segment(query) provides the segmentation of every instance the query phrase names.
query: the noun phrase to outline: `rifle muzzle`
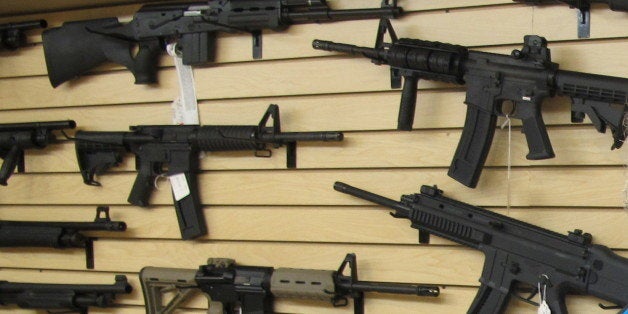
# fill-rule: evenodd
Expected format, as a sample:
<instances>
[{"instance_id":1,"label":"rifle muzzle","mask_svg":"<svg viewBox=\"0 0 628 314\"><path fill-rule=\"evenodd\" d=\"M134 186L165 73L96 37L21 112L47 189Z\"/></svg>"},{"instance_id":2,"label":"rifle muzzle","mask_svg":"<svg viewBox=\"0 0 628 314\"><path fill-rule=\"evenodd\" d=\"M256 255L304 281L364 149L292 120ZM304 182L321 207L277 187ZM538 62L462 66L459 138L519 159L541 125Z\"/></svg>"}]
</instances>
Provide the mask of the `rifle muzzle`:
<instances>
[{"instance_id":1,"label":"rifle muzzle","mask_svg":"<svg viewBox=\"0 0 628 314\"><path fill-rule=\"evenodd\" d=\"M342 141L344 136L342 132L281 132L283 133L271 134L260 134L259 138L261 141L273 143L282 143L304 141L322 141L326 142L331 141Z\"/></svg>"},{"instance_id":2,"label":"rifle muzzle","mask_svg":"<svg viewBox=\"0 0 628 314\"><path fill-rule=\"evenodd\" d=\"M339 52L352 54L357 55L362 55L368 58L377 60L386 63L388 58L388 54L385 49L381 49L364 47L347 44L337 43L329 41L318 40L314 40L312 43L313 48L317 50L321 50L333 52Z\"/></svg>"}]
</instances>

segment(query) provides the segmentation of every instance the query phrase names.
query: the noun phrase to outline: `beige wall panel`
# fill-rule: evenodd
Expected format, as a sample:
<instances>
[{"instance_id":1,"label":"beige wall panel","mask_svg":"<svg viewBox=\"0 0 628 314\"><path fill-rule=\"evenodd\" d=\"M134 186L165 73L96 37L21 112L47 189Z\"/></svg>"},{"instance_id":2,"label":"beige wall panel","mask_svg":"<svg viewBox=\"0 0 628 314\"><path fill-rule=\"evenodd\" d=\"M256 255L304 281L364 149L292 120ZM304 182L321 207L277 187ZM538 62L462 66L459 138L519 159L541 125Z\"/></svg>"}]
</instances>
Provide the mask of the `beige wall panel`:
<instances>
[{"instance_id":1,"label":"beige wall panel","mask_svg":"<svg viewBox=\"0 0 628 314\"><path fill-rule=\"evenodd\" d=\"M201 101L199 107L201 123L205 125L254 125L258 123L270 103L279 104L283 131L334 131L395 130L400 99L400 91L394 90L381 92L328 95L322 95L256 98L250 99L225 99ZM171 124L173 114L169 103L114 105L17 110L8 115L0 115L0 121L4 123L72 119L76 121L79 129L91 131L129 131L129 125ZM465 93L457 89L450 90L419 90L419 98L416 108L414 129L445 128L461 128L464 124L466 109L464 105ZM557 97L545 102L543 106L543 119L547 125L570 123L569 99L565 97ZM513 125L522 125L518 120L512 119ZM128 117L142 117L132 121Z\"/></svg>"},{"instance_id":2,"label":"beige wall panel","mask_svg":"<svg viewBox=\"0 0 628 314\"><path fill-rule=\"evenodd\" d=\"M444 169L429 169L315 170L235 171L214 171L199 175L201 201L205 204L230 205L365 205L365 201L334 191L331 187L335 181L340 181L396 199L402 194L416 193L420 184L436 184L450 197L480 206L506 206L507 190L506 171L502 169L485 169L477 189L470 189L447 177ZM514 168L511 175L511 206L575 206L614 207L623 206L623 196L620 191L624 185L624 172L621 167L575 167L551 168ZM84 185L79 174L38 174L14 175L10 180L10 189L0 189L0 203L5 204L106 204L117 205L126 204L126 200L135 177L135 173L119 173L102 176L99 180L103 187L95 187ZM171 204L172 200L167 184L163 182L161 191L157 191L150 200L152 205Z\"/></svg>"},{"instance_id":3,"label":"beige wall panel","mask_svg":"<svg viewBox=\"0 0 628 314\"><path fill-rule=\"evenodd\" d=\"M200 239L243 241L328 242L397 244L417 244L417 230L410 227L409 221L404 219L393 219L389 214L390 210L383 207L353 207L247 206L210 206L205 208L206 223L209 234ZM497 213L515 218L563 234L578 228L593 235L594 242L613 248L628 249L628 234L614 231L623 228L628 222L628 216L625 211L617 208L512 208L508 210L501 208L494 209ZM180 234L174 208L170 206L158 206L147 209L130 206L111 206L111 219L126 222L128 227L126 232L104 232L87 234L109 238L115 237L180 239ZM7 220L92 221L95 206L0 206L0 219ZM430 243L438 245L454 243L438 237L432 237Z\"/></svg>"},{"instance_id":4,"label":"beige wall panel","mask_svg":"<svg viewBox=\"0 0 628 314\"><path fill-rule=\"evenodd\" d=\"M26 174L13 174L7 187L0 187L0 219L38 221L93 221L96 204L111 204L111 219L125 221L130 228L125 233L95 233L95 271L85 270L85 255L82 249L59 250L47 248L0 248L0 279L17 282L112 283L114 274L127 274L136 291L117 300L122 307L114 309L90 309L90 313L145 313L137 272L144 266L196 268L210 257L230 257L245 265L336 270L346 253L357 252L361 280L435 283L444 286L440 299L369 294L366 301L366 313L465 313L476 292L484 258L481 253L434 236L430 245L417 245L417 232L406 219L392 219L387 209L332 190L337 180L398 200L400 195L418 192L419 184L438 184L446 196L500 213L563 234L577 228L593 234L594 243L606 245L628 258L628 235L623 231L628 223L624 200L626 148L610 152L611 134L598 134L591 125L571 125L568 98L547 99L542 110L557 158L540 161L526 161L527 148L517 120L512 135L512 170L510 184L507 180L508 133L498 128L478 189L468 189L445 175L460 136L465 116L465 88L426 81L420 84L414 132L395 131L401 90L390 90L388 66L373 66L368 60L314 50L310 42L315 38L372 47L378 21L369 20L324 24L297 25L284 32L264 32L264 61L251 62L251 36L244 34L219 34L217 64L195 68L202 125L256 125L270 102L281 107L282 131L347 131L344 143L302 143L298 149L298 170L285 170L285 148L274 150L273 158L254 158L251 152L213 153L203 159L199 182L209 234L196 241L181 241L168 182L161 182L151 201L155 206L140 209L125 202L136 175L132 156L100 178L103 188L84 186L77 168L73 143L66 141L42 151L26 151ZM592 40L577 40L575 11L564 4L533 7L506 0L479 0L419 1L403 0L398 3L411 13L393 23L399 36L467 45L483 51L505 54L520 48L524 34L547 36L554 60L562 69L628 78L625 55L628 48L628 13L611 12L606 5L595 5L592 14ZM160 85L135 86L131 72L115 64L102 65L89 75L53 90L47 79L40 30L29 32L29 40L37 44L13 53L0 52L0 123L74 119L83 131L125 131L129 125L171 124L170 101L178 94L177 79L169 57L160 58ZM140 6L136 1L102 0L88 3L82 0L63 0L51 4L7 1L0 9L0 23L45 17L52 27L66 21L116 16L126 22ZM327 303L277 299L277 313L340 314L353 312L351 307L333 308ZM567 303L571 314L607 313L596 306L610 303L591 297L569 297ZM380 0L329 0L331 7L339 9L379 6ZM206 299L197 296L182 313L205 313ZM506 313L536 313L536 308L514 300ZM0 313L35 313L13 308L0 308ZM14 15L15 10L27 10L30 15Z\"/></svg>"},{"instance_id":5,"label":"beige wall panel","mask_svg":"<svg viewBox=\"0 0 628 314\"><path fill-rule=\"evenodd\" d=\"M314 94L385 91L390 89L389 68L385 66L374 66L361 58L340 57L313 59L259 62L219 65L196 70L197 94L200 99L230 98ZM176 75L172 69L159 71L159 86L148 86L134 85L131 73L127 71L119 71L91 76L85 76L69 84L65 84L53 90L45 76L22 78L12 78L0 80L0 101L6 109L51 107L96 104L107 104L170 101L176 94ZM569 60L592 59L590 62L606 60L619 60L613 56L620 56L628 45L625 41L600 42L599 49L579 49L573 44L558 45L553 51L555 61L569 64ZM593 71L597 74L627 76L628 69L612 61L602 63ZM420 88L431 88L447 86L439 83L422 81ZM568 70L592 72L591 68L583 68L572 60L574 67L563 67ZM496 49L501 53L509 53L511 49L506 47ZM23 91L38 91L37 96ZM303 73L309 74L305 79Z\"/></svg>"}]
</instances>

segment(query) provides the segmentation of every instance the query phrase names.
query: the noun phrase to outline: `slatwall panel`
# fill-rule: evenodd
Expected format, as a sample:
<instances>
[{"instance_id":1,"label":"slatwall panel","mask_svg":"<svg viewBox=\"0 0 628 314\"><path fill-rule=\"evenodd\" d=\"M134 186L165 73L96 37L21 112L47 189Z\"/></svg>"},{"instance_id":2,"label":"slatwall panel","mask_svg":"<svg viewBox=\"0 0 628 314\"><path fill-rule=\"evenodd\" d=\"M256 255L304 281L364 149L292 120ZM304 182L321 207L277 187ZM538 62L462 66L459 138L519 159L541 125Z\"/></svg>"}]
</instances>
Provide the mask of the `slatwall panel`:
<instances>
[{"instance_id":1,"label":"slatwall panel","mask_svg":"<svg viewBox=\"0 0 628 314\"><path fill-rule=\"evenodd\" d=\"M144 313L137 272L144 266L195 268L209 257L230 257L245 265L326 269L336 269L346 253L357 252L361 280L433 283L443 287L439 299L368 294L367 313L464 313L476 293L483 258L480 253L435 237L430 245L418 245L416 232L407 221L391 219L387 210L334 191L332 185L337 179L395 199L400 195L416 192L421 184L438 184L448 196L562 233L577 228L593 233L595 241L613 248L619 255L628 256L627 213L623 210L626 150L609 151L612 141L610 134L598 134L590 124L570 125L569 99L557 97L546 102L542 111L557 158L540 161L526 161L527 145L516 121L512 138L511 182L507 182L508 131L498 129L478 189L467 189L445 175L464 125L464 88L422 80L413 133L395 131L400 91L390 90L388 67L377 67L363 59L310 49L314 38L372 46L377 20L294 26L284 33L264 33L264 60L253 61L249 35L219 35L217 63L195 69L202 124L256 124L270 102L280 106L284 131L345 131L344 143L315 143L299 145L297 170L285 170L285 149L277 149L272 158L254 158L251 153L210 153L202 160L199 181L209 234L195 241L181 241L167 182L154 195L150 209L131 207L125 202L135 176L133 155L100 179L104 186L97 188L84 185L78 172L73 143L67 141L43 151L26 152L27 173L12 175L8 186L0 188L0 219L91 221L96 204L110 204L113 220L125 220L130 227L124 234L103 234L95 244L95 270L85 270L83 251L21 248L0 250L0 279L8 281L111 284L114 274L127 274L135 292L119 298L120 308L96 310L92 313ZM554 59L562 69L628 77L628 14L613 12L597 4L592 11L591 40L577 40L575 11L561 5L535 8L505 0L468 0L430 1L400 0L408 14L393 23L400 36L467 45L483 51L506 53L520 47L525 34L538 34L548 38ZM53 90L47 79L40 31L29 32L29 40L38 44L12 53L0 53L0 123L44 120L75 119L82 130L127 130L129 125L171 123L170 102L177 93L176 75L170 58L161 58L158 86L134 85L131 73L110 63L77 80ZM102 0L97 1L68 0L46 3L35 1L6 1L0 9L0 23L46 18L52 28L66 21L116 16L128 21L141 4L137 1ZM351 307L333 308L328 303L278 299L275 310L282 313L352 313ZM569 313L603 313L594 297L568 297ZM331 6L338 9L379 6L380 0L329 0ZM186 304L187 313L203 313L208 301L200 295ZM507 313L536 313L536 308L513 299ZM33 311L3 308L0 312L29 313ZM506 210L509 185L511 208Z\"/></svg>"}]
</instances>

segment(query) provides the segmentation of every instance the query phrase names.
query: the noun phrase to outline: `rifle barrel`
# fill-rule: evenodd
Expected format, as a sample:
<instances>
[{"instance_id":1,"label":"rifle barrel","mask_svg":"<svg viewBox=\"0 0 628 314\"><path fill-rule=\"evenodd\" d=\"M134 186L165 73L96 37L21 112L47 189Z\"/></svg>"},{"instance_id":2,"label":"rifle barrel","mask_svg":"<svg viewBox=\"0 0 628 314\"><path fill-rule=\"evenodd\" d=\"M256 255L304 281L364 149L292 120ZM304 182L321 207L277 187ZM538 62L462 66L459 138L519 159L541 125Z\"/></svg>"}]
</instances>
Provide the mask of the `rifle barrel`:
<instances>
[{"instance_id":1,"label":"rifle barrel","mask_svg":"<svg viewBox=\"0 0 628 314\"><path fill-rule=\"evenodd\" d=\"M337 191L357 197L380 205L391 208L397 211L397 212L406 213L411 212L411 208L406 207L400 202L363 190L341 182L334 182L334 189Z\"/></svg>"},{"instance_id":2,"label":"rifle barrel","mask_svg":"<svg viewBox=\"0 0 628 314\"><path fill-rule=\"evenodd\" d=\"M0 131L16 131L29 130L39 128L43 128L56 130L65 129L75 129L76 125L75 121L71 120L64 120L62 121L52 121L38 122L22 123L18 123L0 124Z\"/></svg>"},{"instance_id":3,"label":"rifle barrel","mask_svg":"<svg viewBox=\"0 0 628 314\"><path fill-rule=\"evenodd\" d=\"M339 52L353 54L360 54L368 58L375 59L383 61L387 60L388 54L385 49L370 48L347 44L337 43L330 41L314 40L312 44L313 48L317 50L323 50L333 52Z\"/></svg>"},{"instance_id":4,"label":"rifle barrel","mask_svg":"<svg viewBox=\"0 0 628 314\"><path fill-rule=\"evenodd\" d=\"M0 25L0 31L15 29L25 30L32 29L41 28L45 28L47 27L47 23L45 20L41 19L42 20L24 21L26 22L9 23Z\"/></svg>"},{"instance_id":5,"label":"rifle barrel","mask_svg":"<svg viewBox=\"0 0 628 314\"><path fill-rule=\"evenodd\" d=\"M275 134L260 134L259 139L263 141L273 142L277 141L284 142L307 141L341 141L343 138L343 132L282 132Z\"/></svg>"},{"instance_id":6,"label":"rifle barrel","mask_svg":"<svg viewBox=\"0 0 628 314\"><path fill-rule=\"evenodd\" d=\"M338 21L351 20L370 19L387 17L392 18L399 16L402 12L401 8L395 7L391 7L389 8L354 9L342 10L318 10L299 12L286 12L283 17L293 23L302 23L314 21L322 22L323 21Z\"/></svg>"},{"instance_id":7,"label":"rifle barrel","mask_svg":"<svg viewBox=\"0 0 628 314\"><path fill-rule=\"evenodd\" d=\"M371 282L373 281L358 281L353 283L349 283L345 286L342 284L339 285L344 289L351 290L356 290L366 292L371 292L413 295L424 296L430 296L435 297L439 295L440 291L438 287L434 286L423 286L415 284L403 283Z\"/></svg>"}]
</instances>

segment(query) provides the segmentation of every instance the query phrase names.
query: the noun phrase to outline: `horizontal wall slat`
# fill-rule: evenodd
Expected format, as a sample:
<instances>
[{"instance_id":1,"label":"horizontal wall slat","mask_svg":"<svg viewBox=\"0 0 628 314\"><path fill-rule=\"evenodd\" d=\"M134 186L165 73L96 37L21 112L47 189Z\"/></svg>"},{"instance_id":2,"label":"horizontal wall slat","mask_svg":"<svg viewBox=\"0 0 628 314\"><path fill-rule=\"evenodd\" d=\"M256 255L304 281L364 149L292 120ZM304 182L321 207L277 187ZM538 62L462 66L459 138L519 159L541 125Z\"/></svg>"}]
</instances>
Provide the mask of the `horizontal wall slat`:
<instances>
[{"instance_id":1,"label":"horizontal wall slat","mask_svg":"<svg viewBox=\"0 0 628 314\"><path fill-rule=\"evenodd\" d=\"M282 131L319 131L324 130L351 131L374 130L396 130L398 109L400 100L400 91L393 90L382 92L324 95L254 98L252 99L231 99L207 100L199 102L199 109L201 125L257 125L270 103L278 104L280 108ZM0 115L0 122L6 123L74 119L77 123L77 129L93 131L128 131L130 125L150 125L171 124L173 115L170 103L158 103L34 109L11 110L10 115ZM419 91L419 98L416 108L414 129L447 128L461 128L464 124L466 109L464 104L465 92L458 89L440 91L432 90ZM557 97L545 102L542 109L543 119L547 125L570 124L569 98ZM512 119L513 125L521 125L518 119Z\"/></svg>"},{"instance_id":2,"label":"horizontal wall slat","mask_svg":"<svg viewBox=\"0 0 628 314\"><path fill-rule=\"evenodd\" d=\"M340 181L396 199L402 194L416 193L420 184L436 184L450 197L479 206L506 206L507 190L506 170L502 169L485 169L477 189L468 189L445 175L446 169L389 169L359 170L288 170L258 171L214 171L200 174L198 178L201 200L204 204L243 205L364 205L369 203L332 190L334 181ZM612 167L514 168L511 174L511 206L559 206L614 207L623 206L623 196L621 192L625 181L623 167ZM78 174L17 174L10 178L10 189L0 189L0 204L103 204L118 205L125 204L135 177L135 173L118 173L100 177L101 187L86 186ZM162 190L154 192L150 204L157 205L172 204L171 194L164 181ZM591 178L605 178L602 180L591 180Z\"/></svg>"},{"instance_id":3,"label":"horizontal wall slat","mask_svg":"<svg viewBox=\"0 0 628 314\"><path fill-rule=\"evenodd\" d=\"M408 220L391 218L387 208L379 207L333 206L329 207L301 206L210 206L204 208L206 223L209 234L200 239L239 241L319 242L399 244L417 244L417 230L410 227ZM592 234L595 243L618 249L628 249L628 234L615 232L628 223L628 216L624 210L617 208L515 208L508 210L499 207L495 212L564 234L577 228ZM179 239L180 235L174 208L170 206L157 206L146 209L130 206L111 206L111 220L127 222L127 232L117 232L85 233L94 236L111 237ZM32 221L92 221L96 207L82 206L0 206L0 219L5 220ZM432 237L430 243L440 245L454 243L438 237Z\"/></svg>"}]
</instances>

